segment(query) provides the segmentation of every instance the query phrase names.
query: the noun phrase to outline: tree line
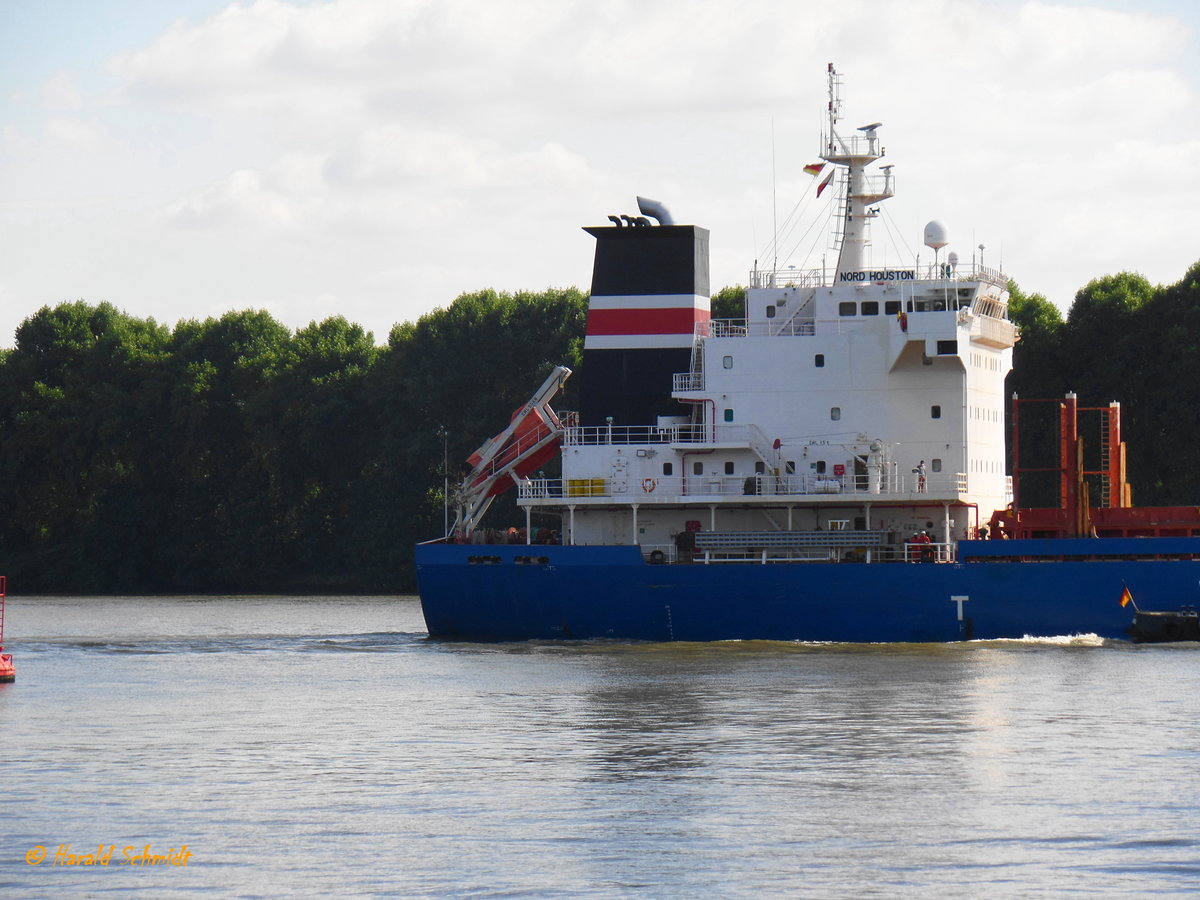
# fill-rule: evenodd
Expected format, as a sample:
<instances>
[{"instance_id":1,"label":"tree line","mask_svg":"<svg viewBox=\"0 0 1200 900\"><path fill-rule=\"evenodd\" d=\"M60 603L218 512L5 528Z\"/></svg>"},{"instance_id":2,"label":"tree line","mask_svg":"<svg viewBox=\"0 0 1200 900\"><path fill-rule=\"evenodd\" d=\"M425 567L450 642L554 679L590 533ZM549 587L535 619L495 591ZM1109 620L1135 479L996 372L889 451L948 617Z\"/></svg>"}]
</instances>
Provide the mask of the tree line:
<instances>
[{"instance_id":1,"label":"tree line","mask_svg":"<svg viewBox=\"0 0 1200 900\"><path fill-rule=\"evenodd\" d=\"M578 361L584 330L587 298L574 289L512 294L471 293L413 323L396 325L382 348L360 327L337 316L293 332L262 311L231 312L217 319L179 322L173 329L125 314L108 303L70 302L42 309L19 325L14 348L0 353L0 499L0 547L4 570L23 592L403 591L413 588L412 545L443 530L443 462L449 459L453 485L461 461L526 398L552 365Z\"/></svg>"},{"instance_id":2,"label":"tree line","mask_svg":"<svg viewBox=\"0 0 1200 900\"><path fill-rule=\"evenodd\" d=\"M1008 390L1026 398L1056 398L1075 391L1081 406L1102 407L1120 401L1123 435L1128 445L1128 476L1136 506L1200 505L1200 418L1194 396L1200 373L1200 261L1176 283L1157 287L1138 274L1122 273L1093 280L1077 293L1066 317L1040 294L1025 295L1017 285L1010 285L1010 315L1022 333L1014 351L1014 371L1009 377ZM1052 444L1055 431L1022 428L1021 457L1040 460L1042 465L1055 465L1057 450ZM1098 421L1081 418L1086 468L1098 468ZM1022 506L1028 497L1053 506L1058 502L1043 489L1030 495L1022 484ZM1021 407L1022 422L1029 407Z\"/></svg>"},{"instance_id":3,"label":"tree line","mask_svg":"<svg viewBox=\"0 0 1200 900\"><path fill-rule=\"evenodd\" d=\"M382 347L360 327L336 316L293 332L263 311L232 312L215 319L181 321L172 328L124 313L108 303L69 302L39 310L17 328L15 348L0 352L0 551L5 571L24 592L392 592L413 590L412 546L443 532L443 481L457 482L462 460L503 424L555 364L579 366L588 298L576 289L551 289L538 293L473 292L419 319L395 326ZM1200 500L1200 422L1190 396L1200 374L1200 268L1197 263L1179 283L1161 288L1129 273L1097 279L1079 292L1066 318L1042 296L1012 287L1010 313L1022 331L1009 388L1026 397L1053 397L1073 389L1085 406L1120 400L1131 447L1129 472L1138 504L1186 503ZM715 317L740 317L744 290L729 287L713 297ZM520 520L509 497L492 514L497 521ZM575 380L561 405L572 409Z\"/></svg>"}]
</instances>

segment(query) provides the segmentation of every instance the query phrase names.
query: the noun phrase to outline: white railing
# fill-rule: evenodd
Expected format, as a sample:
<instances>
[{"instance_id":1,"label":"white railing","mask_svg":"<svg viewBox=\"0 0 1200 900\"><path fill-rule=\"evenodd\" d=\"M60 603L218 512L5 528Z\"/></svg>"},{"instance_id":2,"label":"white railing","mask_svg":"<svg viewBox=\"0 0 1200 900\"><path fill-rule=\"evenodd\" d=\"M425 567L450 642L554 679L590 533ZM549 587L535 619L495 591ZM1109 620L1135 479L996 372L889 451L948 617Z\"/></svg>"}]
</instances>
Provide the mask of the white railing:
<instances>
[{"instance_id":1,"label":"white railing","mask_svg":"<svg viewBox=\"0 0 1200 900\"><path fill-rule=\"evenodd\" d=\"M832 274L831 270L817 269L798 269L790 268L771 270L752 270L749 276L750 288L797 287L818 287L825 286Z\"/></svg>"},{"instance_id":2,"label":"white railing","mask_svg":"<svg viewBox=\"0 0 1200 900\"><path fill-rule=\"evenodd\" d=\"M697 549L692 554L693 561L702 564L751 563L764 564L794 562L868 562L946 563L955 561L955 545L948 543L906 544L870 547L869 561L865 549L812 546L800 548L766 548L751 550L747 548L725 550Z\"/></svg>"},{"instance_id":3,"label":"white railing","mask_svg":"<svg viewBox=\"0 0 1200 900\"><path fill-rule=\"evenodd\" d=\"M698 444L721 443L749 444L754 438L755 426L696 424L680 424L667 426L594 426L569 428L564 431L563 442L564 446L594 446L650 444Z\"/></svg>"},{"instance_id":4,"label":"white railing","mask_svg":"<svg viewBox=\"0 0 1200 900\"><path fill-rule=\"evenodd\" d=\"M576 499L585 500L602 498L627 503L652 503L677 502L682 498L723 498L815 496L881 496L914 498L924 495L941 498L961 495L967 493L967 477L965 473L927 475L923 488L916 475L888 474L877 487L871 485L867 475L828 476L806 473L781 475L691 475L631 477L555 478L525 479L518 485L518 499L523 500L567 504Z\"/></svg>"},{"instance_id":5,"label":"white railing","mask_svg":"<svg viewBox=\"0 0 1200 900\"><path fill-rule=\"evenodd\" d=\"M929 263L920 266L886 265L863 271L869 274L874 271L891 272L913 272L912 278L895 282L909 285L920 282L975 283L985 283L1007 288L1008 277L996 269L979 264L966 264L952 270L947 263ZM752 270L749 274L749 284L750 288L818 287L831 286L835 281L836 269L807 269L786 268L770 270ZM872 279L867 279L865 283L875 283Z\"/></svg>"},{"instance_id":6,"label":"white railing","mask_svg":"<svg viewBox=\"0 0 1200 900\"><path fill-rule=\"evenodd\" d=\"M563 436L563 446L650 444L675 443L677 431L704 427L690 425L665 427L651 426L605 426L574 427L566 429Z\"/></svg>"},{"instance_id":7,"label":"white railing","mask_svg":"<svg viewBox=\"0 0 1200 900\"><path fill-rule=\"evenodd\" d=\"M895 314L880 311L879 315L869 316L861 315L822 319L753 319L709 320L695 325L695 336L702 338L783 337L801 337L838 335L859 332L866 324L886 318L897 331L902 330ZM924 315L931 314L949 315L947 322L952 328L955 312L953 308L947 310L944 303L935 299L923 299L916 302L914 310L906 312L907 320L905 327L908 331L918 331ZM1012 325L1004 320L1000 320L1005 325Z\"/></svg>"},{"instance_id":8,"label":"white railing","mask_svg":"<svg viewBox=\"0 0 1200 900\"><path fill-rule=\"evenodd\" d=\"M673 376L672 388L673 392L702 391L705 389L705 381L703 372L686 372L684 373L674 373Z\"/></svg>"}]
</instances>

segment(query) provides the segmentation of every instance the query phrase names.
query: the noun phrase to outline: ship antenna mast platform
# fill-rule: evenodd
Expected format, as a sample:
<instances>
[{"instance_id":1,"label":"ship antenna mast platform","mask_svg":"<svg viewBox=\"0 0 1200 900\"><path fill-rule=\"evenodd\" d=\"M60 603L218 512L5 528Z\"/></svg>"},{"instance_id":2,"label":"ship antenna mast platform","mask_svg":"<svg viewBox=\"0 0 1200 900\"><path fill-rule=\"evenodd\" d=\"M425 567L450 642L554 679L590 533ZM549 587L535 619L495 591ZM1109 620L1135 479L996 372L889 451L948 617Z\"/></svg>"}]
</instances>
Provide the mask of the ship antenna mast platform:
<instances>
[{"instance_id":1,"label":"ship antenna mast platform","mask_svg":"<svg viewBox=\"0 0 1200 900\"><path fill-rule=\"evenodd\" d=\"M828 81L828 132L822 136L822 159L829 164L846 169L840 250L837 267L837 275L861 270L864 266L865 251L869 243L869 221L876 213L871 206L895 195L891 166L884 167L882 176L867 177L866 170L868 166L884 156L877 133L882 123L876 122L857 128L861 136L842 137L837 130L837 124L841 119L841 77L830 62L827 67Z\"/></svg>"}]
</instances>

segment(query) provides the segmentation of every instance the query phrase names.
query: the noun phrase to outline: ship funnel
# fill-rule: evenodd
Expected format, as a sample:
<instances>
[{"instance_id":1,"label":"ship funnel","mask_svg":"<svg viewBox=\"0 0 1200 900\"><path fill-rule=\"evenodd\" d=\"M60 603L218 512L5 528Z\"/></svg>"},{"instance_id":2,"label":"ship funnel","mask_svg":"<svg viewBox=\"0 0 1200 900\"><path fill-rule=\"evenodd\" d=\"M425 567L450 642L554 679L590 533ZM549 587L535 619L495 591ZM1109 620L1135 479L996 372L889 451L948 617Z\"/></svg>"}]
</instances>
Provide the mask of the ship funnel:
<instances>
[{"instance_id":1,"label":"ship funnel","mask_svg":"<svg viewBox=\"0 0 1200 900\"><path fill-rule=\"evenodd\" d=\"M659 225L668 226L675 224L673 219L666 207L661 202L638 196L637 201L639 210L643 215L652 217L659 221Z\"/></svg>"}]
</instances>

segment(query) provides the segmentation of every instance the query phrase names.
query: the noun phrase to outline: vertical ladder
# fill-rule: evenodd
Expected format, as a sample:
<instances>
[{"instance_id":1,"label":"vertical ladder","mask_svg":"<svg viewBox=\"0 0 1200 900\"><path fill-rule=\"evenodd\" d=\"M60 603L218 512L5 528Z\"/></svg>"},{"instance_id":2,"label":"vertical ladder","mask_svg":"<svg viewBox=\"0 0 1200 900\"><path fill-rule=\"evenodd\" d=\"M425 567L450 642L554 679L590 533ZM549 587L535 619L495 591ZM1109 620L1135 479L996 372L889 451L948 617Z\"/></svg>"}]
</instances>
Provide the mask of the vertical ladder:
<instances>
[{"instance_id":1,"label":"vertical ladder","mask_svg":"<svg viewBox=\"0 0 1200 900\"><path fill-rule=\"evenodd\" d=\"M1099 445L1100 457L1100 469L1104 476L1100 479L1099 506L1107 509L1113 505L1111 501L1113 486L1111 477L1109 476L1110 470L1111 446L1110 442L1109 413L1108 409L1100 409L1103 421L1100 431L1100 441Z\"/></svg>"}]
</instances>

